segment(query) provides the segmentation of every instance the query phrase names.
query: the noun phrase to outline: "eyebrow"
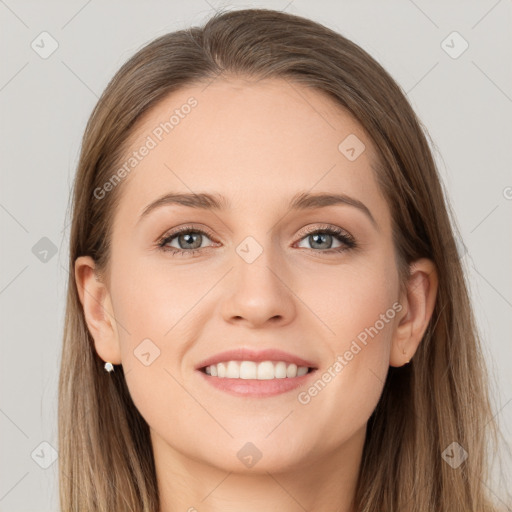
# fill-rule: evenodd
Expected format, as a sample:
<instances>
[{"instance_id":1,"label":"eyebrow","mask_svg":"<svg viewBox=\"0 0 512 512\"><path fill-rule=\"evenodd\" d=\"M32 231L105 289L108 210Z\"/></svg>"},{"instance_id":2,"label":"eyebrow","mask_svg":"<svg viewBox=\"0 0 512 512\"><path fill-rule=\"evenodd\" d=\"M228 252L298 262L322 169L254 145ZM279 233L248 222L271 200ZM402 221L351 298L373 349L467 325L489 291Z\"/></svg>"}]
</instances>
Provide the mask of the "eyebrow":
<instances>
[{"instance_id":1,"label":"eyebrow","mask_svg":"<svg viewBox=\"0 0 512 512\"><path fill-rule=\"evenodd\" d=\"M192 208L210 210L222 211L230 208L231 204L229 200L220 194L200 193L168 193L147 205L141 214L138 223L152 211L162 206L175 205L179 205ZM377 230L379 229L376 221L368 207L359 200L344 194L316 193L314 194L307 192L301 192L292 197L289 206L289 211L310 210L329 206L342 204L352 206L363 212L369 219Z\"/></svg>"}]
</instances>

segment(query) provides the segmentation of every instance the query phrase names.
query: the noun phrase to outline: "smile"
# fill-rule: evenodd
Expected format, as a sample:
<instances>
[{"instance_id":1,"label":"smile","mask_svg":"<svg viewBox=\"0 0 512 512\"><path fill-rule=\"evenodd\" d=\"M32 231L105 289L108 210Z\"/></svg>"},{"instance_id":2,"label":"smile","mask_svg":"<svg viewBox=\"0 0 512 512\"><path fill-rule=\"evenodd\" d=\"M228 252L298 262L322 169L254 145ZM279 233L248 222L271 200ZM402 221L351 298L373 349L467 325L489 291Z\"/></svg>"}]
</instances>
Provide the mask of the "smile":
<instances>
[{"instance_id":1,"label":"smile","mask_svg":"<svg viewBox=\"0 0 512 512\"><path fill-rule=\"evenodd\" d=\"M231 361L221 362L207 366L203 369L205 373L214 377L233 379L247 379L265 380L280 379L300 377L307 374L310 368L306 366L298 366L293 363L287 363L283 361L264 361L260 362L250 361L237 361L233 360Z\"/></svg>"}]
</instances>

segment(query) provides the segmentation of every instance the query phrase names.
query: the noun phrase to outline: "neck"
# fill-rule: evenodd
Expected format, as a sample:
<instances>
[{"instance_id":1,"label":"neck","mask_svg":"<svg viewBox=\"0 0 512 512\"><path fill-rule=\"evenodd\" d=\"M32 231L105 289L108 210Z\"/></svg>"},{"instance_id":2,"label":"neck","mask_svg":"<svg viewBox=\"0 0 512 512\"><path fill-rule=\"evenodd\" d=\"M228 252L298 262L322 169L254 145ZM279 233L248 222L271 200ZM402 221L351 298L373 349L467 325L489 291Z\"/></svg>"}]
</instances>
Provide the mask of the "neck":
<instances>
[{"instance_id":1,"label":"neck","mask_svg":"<svg viewBox=\"0 0 512 512\"><path fill-rule=\"evenodd\" d=\"M305 453L301 464L294 464L286 470L272 471L272 467L258 470L258 464L242 473L228 468L222 469L222 459L216 467L204 461L190 458L170 446L152 430L151 432L160 500L160 512L240 512L257 512L265 511L294 512L305 510L320 512L355 512L354 500L366 430L362 428L342 446L323 454Z\"/></svg>"}]
</instances>

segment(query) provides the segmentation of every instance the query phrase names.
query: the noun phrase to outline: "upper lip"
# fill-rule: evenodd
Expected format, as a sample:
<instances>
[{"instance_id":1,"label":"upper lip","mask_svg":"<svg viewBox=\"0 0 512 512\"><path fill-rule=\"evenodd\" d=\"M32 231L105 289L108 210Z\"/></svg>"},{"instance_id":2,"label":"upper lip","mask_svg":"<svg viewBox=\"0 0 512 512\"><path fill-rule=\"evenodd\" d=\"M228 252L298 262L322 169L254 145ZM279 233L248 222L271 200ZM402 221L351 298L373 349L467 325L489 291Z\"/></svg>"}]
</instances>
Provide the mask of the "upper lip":
<instances>
[{"instance_id":1,"label":"upper lip","mask_svg":"<svg viewBox=\"0 0 512 512\"><path fill-rule=\"evenodd\" d=\"M242 347L222 352L214 355L202 361L196 365L195 369L198 370L211 365L232 360L261 362L262 361L283 361L289 364L295 363L298 367L303 366L314 368L317 368L312 362L290 353L276 349L272 349L256 350Z\"/></svg>"}]
</instances>

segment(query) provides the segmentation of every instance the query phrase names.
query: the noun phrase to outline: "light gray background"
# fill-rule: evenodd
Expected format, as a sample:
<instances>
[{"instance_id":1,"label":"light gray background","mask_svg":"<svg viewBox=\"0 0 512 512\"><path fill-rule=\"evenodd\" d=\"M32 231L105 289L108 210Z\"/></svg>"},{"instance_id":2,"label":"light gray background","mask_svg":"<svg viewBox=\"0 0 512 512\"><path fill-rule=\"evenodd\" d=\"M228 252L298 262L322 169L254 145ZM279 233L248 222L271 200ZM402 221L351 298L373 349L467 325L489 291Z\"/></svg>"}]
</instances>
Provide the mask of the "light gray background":
<instances>
[{"instance_id":1,"label":"light gray background","mask_svg":"<svg viewBox=\"0 0 512 512\"><path fill-rule=\"evenodd\" d=\"M512 343L510 334L512 326L512 226L511 119L512 107L512 3L508 0L429 2L424 0L368 1L276 1L219 3L212 0L181 1L119 1L79 0L55 2L0 0L2 65L0 71L1 145L0 225L1 229L0 302L1 311L0 482L0 511L58 511L57 461L44 470L39 464L52 462L52 448L57 449L57 386L66 289L68 232L66 209L85 123L103 88L125 60L149 40L170 31L203 23L214 9L226 5L238 8L263 6L309 17L347 36L374 56L402 86L433 140L436 159L460 227L464 245L463 260L471 282L472 297L494 385L492 406L501 424L508 447L512 440ZM43 30L49 32L60 46L48 59L42 59L30 46ZM448 55L440 44L455 30L469 43L469 48L456 59ZM59 252L45 255L37 243L46 236ZM504 500L506 490L496 482L491 491ZM462 41L448 42L457 51Z\"/></svg>"}]
</instances>

